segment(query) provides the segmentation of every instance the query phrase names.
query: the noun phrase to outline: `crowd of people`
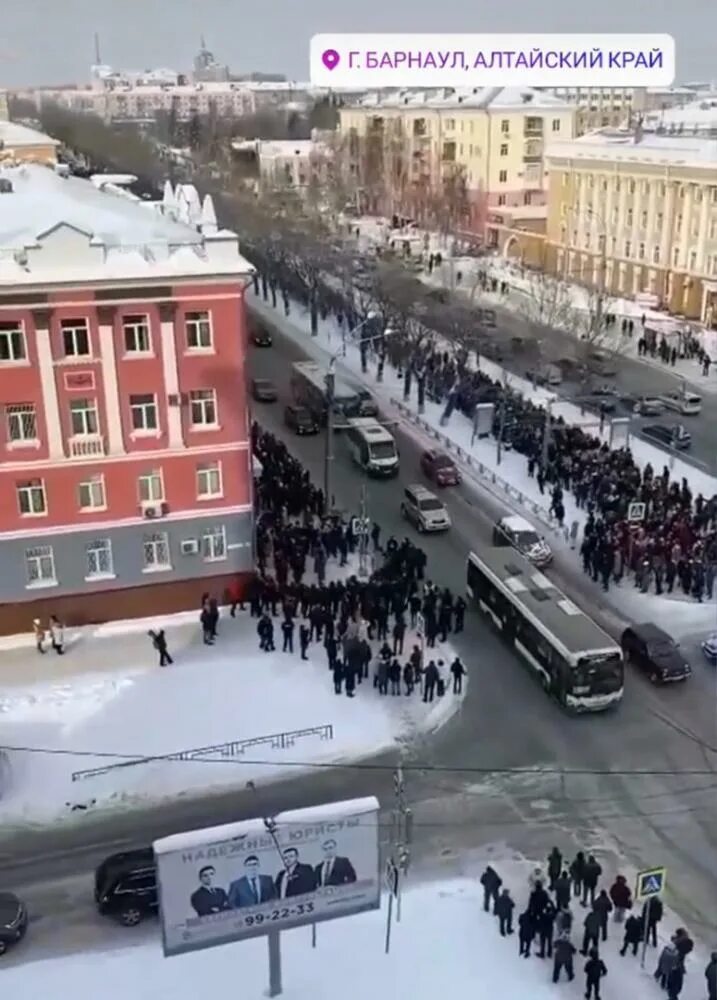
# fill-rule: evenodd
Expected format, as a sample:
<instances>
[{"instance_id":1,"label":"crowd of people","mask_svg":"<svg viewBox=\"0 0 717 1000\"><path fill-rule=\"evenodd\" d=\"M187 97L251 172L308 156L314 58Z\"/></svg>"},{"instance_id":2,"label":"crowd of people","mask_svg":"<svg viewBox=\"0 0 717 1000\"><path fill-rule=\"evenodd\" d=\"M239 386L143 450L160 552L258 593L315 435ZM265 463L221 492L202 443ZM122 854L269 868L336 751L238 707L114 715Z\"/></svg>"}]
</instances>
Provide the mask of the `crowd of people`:
<instances>
[{"instance_id":1,"label":"crowd of people","mask_svg":"<svg viewBox=\"0 0 717 1000\"><path fill-rule=\"evenodd\" d=\"M426 703L442 696L450 679L454 694L461 694L466 668L457 656L448 663L432 650L463 628L466 602L428 579L426 553L407 539L381 538L381 528L376 522L363 539L354 518L346 519L326 509L324 494L312 484L308 473L278 438L253 424L252 449L262 468L257 480L258 521L256 542L257 570L246 595L251 616L256 619L260 650L275 651L278 625L282 652L293 653L297 643L301 659L307 659L310 645L322 647L336 693L354 697L358 685L370 679L381 696L407 696L418 692ZM328 571L330 562L344 572L329 580ZM365 565L365 576L358 575L357 559Z\"/></svg>"},{"instance_id":2,"label":"crowd of people","mask_svg":"<svg viewBox=\"0 0 717 1000\"><path fill-rule=\"evenodd\" d=\"M552 982L558 984L564 971L568 982L576 977L575 963L578 952L586 959L584 966L586 1000L600 1000L600 985L608 970L600 946L609 939L611 919L614 929L623 935L619 956L637 956L641 947L658 949L658 928L665 914L660 896L649 897L641 907L635 905L626 877L618 874L609 889L599 886L604 871L594 855L579 851L573 860L569 862L555 846L547 858L545 866L533 869L528 879L528 899L526 907L517 917L519 955L528 959L534 947L537 957L552 959ZM687 958L695 946L686 929L678 928L661 950L657 958L654 977L670 1000L678 1000L684 983ZM489 864L481 875L484 910L497 916L499 933L505 937L514 933L515 901L498 872ZM715 977L717 973L717 953L713 953L705 972L709 1000L715 1000ZM582 919L574 915L573 908L578 904L586 911Z\"/></svg>"}]
</instances>

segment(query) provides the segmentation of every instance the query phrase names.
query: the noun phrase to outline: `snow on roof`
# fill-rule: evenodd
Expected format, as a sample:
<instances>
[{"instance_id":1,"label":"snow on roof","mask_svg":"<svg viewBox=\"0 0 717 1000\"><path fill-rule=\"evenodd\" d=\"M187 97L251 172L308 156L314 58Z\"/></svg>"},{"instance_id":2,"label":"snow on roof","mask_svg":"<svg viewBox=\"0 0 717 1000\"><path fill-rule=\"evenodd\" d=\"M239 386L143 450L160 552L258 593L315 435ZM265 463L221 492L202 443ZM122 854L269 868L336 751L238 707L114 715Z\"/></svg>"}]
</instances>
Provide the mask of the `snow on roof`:
<instances>
[{"instance_id":1,"label":"snow on roof","mask_svg":"<svg viewBox=\"0 0 717 1000\"><path fill-rule=\"evenodd\" d=\"M316 142L310 140L287 140L259 141L258 146L258 153L260 158L289 157L308 157L316 148Z\"/></svg>"},{"instance_id":2,"label":"snow on roof","mask_svg":"<svg viewBox=\"0 0 717 1000\"><path fill-rule=\"evenodd\" d=\"M473 88L419 90L398 90L391 92L375 92L368 95L351 107L360 108L407 108L424 107L429 109L488 108L497 110L560 109L566 110L572 107L571 103L553 94L530 87L505 87L501 88L477 87Z\"/></svg>"},{"instance_id":3,"label":"snow on roof","mask_svg":"<svg viewBox=\"0 0 717 1000\"><path fill-rule=\"evenodd\" d=\"M58 147L60 143L48 135L20 124L10 121L0 120L0 148L4 147L9 148L16 147L49 146Z\"/></svg>"},{"instance_id":4,"label":"snow on roof","mask_svg":"<svg viewBox=\"0 0 717 1000\"><path fill-rule=\"evenodd\" d=\"M153 845L155 854L164 854L204 847L208 845L266 832L265 820L257 818L168 836L155 841ZM380 803L374 796L325 804L319 806L283 812L273 817L276 824L316 824L330 821L334 822L343 818L378 811Z\"/></svg>"},{"instance_id":5,"label":"snow on roof","mask_svg":"<svg viewBox=\"0 0 717 1000\"><path fill-rule=\"evenodd\" d=\"M664 128L668 130L682 126L689 129L710 128L717 128L717 93L703 96L698 100L680 106L663 109L655 109L645 113L645 124L649 127Z\"/></svg>"},{"instance_id":6,"label":"snow on roof","mask_svg":"<svg viewBox=\"0 0 717 1000\"><path fill-rule=\"evenodd\" d=\"M547 158L590 159L619 161L637 163L643 162L678 165L717 166L717 140L702 139L692 136L668 136L644 132L637 142L635 132L625 130L605 129L589 133L576 139L549 144L546 153Z\"/></svg>"}]
</instances>

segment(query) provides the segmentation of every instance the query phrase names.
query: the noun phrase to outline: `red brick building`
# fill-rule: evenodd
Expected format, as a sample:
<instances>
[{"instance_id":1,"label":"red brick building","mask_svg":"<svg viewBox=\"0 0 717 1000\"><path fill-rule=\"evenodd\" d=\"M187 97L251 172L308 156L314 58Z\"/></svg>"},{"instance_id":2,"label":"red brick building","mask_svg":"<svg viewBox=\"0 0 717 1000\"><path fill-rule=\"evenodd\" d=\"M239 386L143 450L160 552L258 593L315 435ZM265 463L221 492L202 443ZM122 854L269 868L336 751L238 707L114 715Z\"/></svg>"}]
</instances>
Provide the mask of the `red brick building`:
<instances>
[{"instance_id":1,"label":"red brick building","mask_svg":"<svg viewBox=\"0 0 717 1000\"><path fill-rule=\"evenodd\" d=\"M0 170L0 492L4 499L0 509L0 633L29 630L33 618L57 614L69 624L155 614L196 607L205 589L221 598L227 587L250 572L252 561L251 459L246 391L244 287L252 267L240 255L236 235L218 229L210 198L202 206L193 186L166 187L162 202L145 203L115 184L63 177L48 167L29 166Z\"/></svg>"}]
</instances>

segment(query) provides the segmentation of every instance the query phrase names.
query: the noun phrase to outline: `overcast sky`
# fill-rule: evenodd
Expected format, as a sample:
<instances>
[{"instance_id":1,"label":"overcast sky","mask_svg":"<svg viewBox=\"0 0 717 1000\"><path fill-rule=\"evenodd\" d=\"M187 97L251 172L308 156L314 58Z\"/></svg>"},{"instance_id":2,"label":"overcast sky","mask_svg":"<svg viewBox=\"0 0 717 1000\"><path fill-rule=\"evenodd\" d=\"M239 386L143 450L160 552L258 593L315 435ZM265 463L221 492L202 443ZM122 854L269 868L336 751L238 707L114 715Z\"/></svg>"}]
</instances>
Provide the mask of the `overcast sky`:
<instances>
[{"instance_id":1,"label":"overcast sky","mask_svg":"<svg viewBox=\"0 0 717 1000\"><path fill-rule=\"evenodd\" d=\"M94 57L94 31L100 34L102 60L116 68L139 69L162 66L188 70L202 34L218 60L238 72L255 70L278 71L295 80L307 80L309 40L313 33L337 31L546 32L668 32L676 38L679 81L717 80L717 0L539 0L390 0L270 0L256 3L239 0L0 0L0 86L87 82Z\"/></svg>"}]
</instances>

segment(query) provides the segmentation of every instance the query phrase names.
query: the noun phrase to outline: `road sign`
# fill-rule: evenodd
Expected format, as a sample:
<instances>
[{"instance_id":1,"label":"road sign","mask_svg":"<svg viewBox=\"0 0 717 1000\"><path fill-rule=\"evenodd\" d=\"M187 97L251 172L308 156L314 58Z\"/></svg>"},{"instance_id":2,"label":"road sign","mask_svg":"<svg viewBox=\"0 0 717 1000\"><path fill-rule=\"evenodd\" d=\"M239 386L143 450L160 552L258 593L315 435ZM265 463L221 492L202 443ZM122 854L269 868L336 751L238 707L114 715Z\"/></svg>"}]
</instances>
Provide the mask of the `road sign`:
<instances>
[{"instance_id":1,"label":"road sign","mask_svg":"<svg viewBox=\"0 0 717 1000\"><path fill-rule=\"evenodd\" d=\"M642 502L633 502L629 504L627 516L628 522L641 522L645 519L646 504Z\"/></svg>"},{"instance_id":2,"label":"road sign","mask_svg":"<svg viewBox=\"0 0 717 1000\"><path fill-rule=\"evenodd\" d=\"M386 888L393 897L398 897L399 873L399 869L392 859L387 859L384 877Z\"/></svg>"},{"instance_id":3,"label":"road sign","mask_svg":"<svg viewBox=\"0 0 717 1000\"><path fill-rule=\"evenodd\" d=\"M664 891L666 880L666 868L659 867L638 872L637 878L635 895L636 901L641 902L654 896L659 895Z\"/></svg>"}]
</instances>

